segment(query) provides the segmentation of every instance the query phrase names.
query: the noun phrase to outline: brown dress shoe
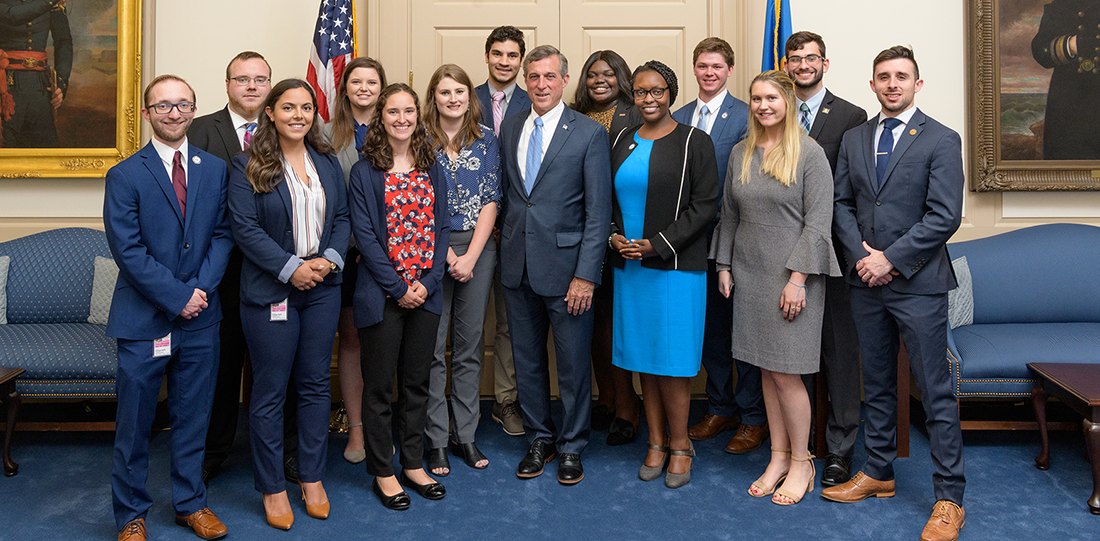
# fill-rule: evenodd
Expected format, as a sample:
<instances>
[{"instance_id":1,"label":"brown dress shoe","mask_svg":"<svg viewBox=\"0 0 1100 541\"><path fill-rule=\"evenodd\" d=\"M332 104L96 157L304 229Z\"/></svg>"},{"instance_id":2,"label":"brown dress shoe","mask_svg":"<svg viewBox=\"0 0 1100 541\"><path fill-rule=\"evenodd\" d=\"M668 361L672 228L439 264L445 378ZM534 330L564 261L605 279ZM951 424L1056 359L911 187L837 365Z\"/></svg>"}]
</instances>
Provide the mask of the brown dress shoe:
<instances>
[{"instance_id":1,"label":"brown dress shoe","mask_svg":"<svg viewBox=\"0 0 1100 541\"><path fill-rule=\"evenodd\" d=\"M871 478L860 471L848 481L842 484L824 489L822 493L822 497L829 500L844 503L855 503L873 496L879 498L889 498L895 496L895 480L881 481Z\"/></svg>"},{"instance_id":2,"label":"brown dress shoe","mask_svg":"<svg viewBox=\"0 0 1100 541\"><path fill-rule=\"evenodd\" d=\"M689 428L688 435L691 440L698 441L702 441L712 439L722 432L730 430L736 430L740 424L740 416L728 417L720 416L708 413L699 423Z\"/></svg>"},{"instance_id":3,"label":"brown dress shoe","mask_svg":"<svg viewBox=\"0 0 1100 541\"><path fill-rule=\"evenodd\" d=\"M960 530L965 526L965 512L963 508L948 500L938 500L935 505L931 516L921 534L921 541L956 541Z\"/></svg>"},{"instance_id":4,"label":"brown dress shoe","mask_svg":"<svg viewBox=\"0 0 1100 541\"><path fill-rule=\"evenodd\" d=\"M767 438L769 434L768 426L766 422L763 426L756 426L743 423L740 425L736 434L729 442L725 448L726 452L732 454L746 454L759 449Z\"/></svg>"},{"instance_id":5,"label":"brown dress shoe","mask_svg":"<svg viewBox=\"0 0 1100 541\"><path fill-rule=\"evenodd\" d=\"M128 522L119 532L118 537L118 541L146 541L148 536L145 528L144 519L139 518Z\"/></svg>"},{"instance_id":6,"label":"brown dress shoe","mask_svg":"<svg viewBox=\"0 0 1100 541\"><path fill-rule=\"evenodd\" d=\"M227 529L224 525L209 508L204 508L188 516L176 516L175 520L178 525L189 527L194 531L197 536L203 539L208 540L219 539L227 535Z\"/></svg>"}]
</instances>

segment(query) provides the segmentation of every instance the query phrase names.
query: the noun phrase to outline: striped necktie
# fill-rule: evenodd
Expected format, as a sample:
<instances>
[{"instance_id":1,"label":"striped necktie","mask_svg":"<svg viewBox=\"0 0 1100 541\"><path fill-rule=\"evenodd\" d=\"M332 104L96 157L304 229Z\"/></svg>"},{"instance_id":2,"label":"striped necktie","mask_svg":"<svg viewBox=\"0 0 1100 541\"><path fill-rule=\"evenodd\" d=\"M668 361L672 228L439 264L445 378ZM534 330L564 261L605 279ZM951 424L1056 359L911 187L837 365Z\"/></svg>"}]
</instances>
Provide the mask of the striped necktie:
<instances>
[{"instance_id":1,"label":"striped necktie","mask_svg":"<svg viewBox=\"0 0 1100 541\"><path fill-rule=\"evenodd\" d=\"M800 105L801 116L800 114L800 124L805 134L809 134L811 128L809 115L810 111L809 107L805 102Z\"/></svg>"},{"instance_id":2,"label":"striped necktie","mask_svg":"<svg viewBox=\"0 0 1100 541\"><path fill-rule=\"evenodd\" d=\"M492 112L494 128L494 133L499 134L501 122L502 122L504 113L503 104L505 97L505 93L502 91L496 91L492 96Z\"/></svg>"}]
</instances>

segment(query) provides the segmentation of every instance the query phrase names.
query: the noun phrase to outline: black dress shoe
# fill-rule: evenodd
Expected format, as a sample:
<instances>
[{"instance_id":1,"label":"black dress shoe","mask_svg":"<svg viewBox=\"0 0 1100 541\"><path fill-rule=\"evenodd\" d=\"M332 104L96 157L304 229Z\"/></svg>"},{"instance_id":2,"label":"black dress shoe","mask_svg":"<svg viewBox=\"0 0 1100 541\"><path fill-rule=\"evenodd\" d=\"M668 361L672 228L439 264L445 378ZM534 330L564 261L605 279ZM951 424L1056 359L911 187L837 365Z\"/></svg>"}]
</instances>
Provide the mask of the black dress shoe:
<instances>
[{"instance_id":1,"label":"black dress shoe","mask_svg":"<svg viewBox=\"0 0 1100 541\"><path fill-rule=\"evenodd\" d=\"M407 493L403 491L393 496L388 496L382 491L376 477L372 484L373 491L385 507L392 510L407 510L410 506L411 501Z\"/></svg>"},{"instance_id":2,"label":"black dress shoe","mask_svg":"<svg viewBox=\"0 0 1100 541\"><path fill-rule=\"evenodd\" d=\"M422 497L429 500L439 500L443 499L446 493L445 487L441 483L435 482L423 485L418 484L412 481L403 470L399 478L399 482L404 486L412 488Z\"/></svg>"},{"instance_id":3,"label":"black dress shoe","mask_svg":"<svg viewBox=\"0 0 1100 541\"><path fill-rule=\"evenodd\" d=\"M464 461L467 466L476 469L485 469L488 465L488 459L477 447L473 442L461 444L451 441L451 452ZM478 466L478 462L485 460L486 462L484 466Z\"/></svg>"},{"instance_id":4,"label":"black dress shoe","mask_svg":"<svg viewBox=\"0 0 1100 541\"><path fill-rule=\"evenodd\" d=\"M220 465L204 465L202 471L202 481L204 485L208 487L210 480L216 477L221 473L222 469Z\"/></svg>"},{"instance_id":5,"label":"black dress shoe","mask_svg":"<svg viewBox=\"0 0 1100 541\"><path fill-rule=\"evenodd\" d=\"M527 453L520 463L517 469L517 477L526 479L536 477L542 474L544 465L553 459L555 455L555 451L553 446L549 441L542 439L536 439L531 445Z\"/></svg>"},{"instance_id":6,"label":"black dress shoe","mask_svg":"<svg viewBox=\"0 0 1100 541\"><path fill-rule=\"evenodd\" d=\"M609 431L606 442L610 446L616 446L625 445L633 442L637 434L638 427L626 420L621 418L616 418L610 423Z\"/></svg>"},{"instance_id":7,"label":"black dress shoe","mask_svg":"<svg viewBox=\"0 0 1100 541\"><path fill-rule=\"evenodd\" d=\"M823 471L822 482L822 486L829 487L839 485L847 482L850 478L850 468L851 460L843 458L834 454L828 454L825 459L826 464Z\"/></svg>"},{"instance_id":8,"label":"black dress shoe","mask_svg":"<svg viewBox=\"0 0 1100 541\"><path fill-rule=\"evenodd\" d=\"M286 481L288 482L297 484L299 482L298 469L298 463L296 453L291 455L287 455L284 459L284 476Z\"/></svg>"},{"instance_id":9,"label":"black dress shoe","mask_svg":"<svg viewBox=\"0 0 1100 541\"><path fill-rule=\"evenodd\" d=\"M572 453L562 453L559 458L558 463L558 482L564 485L572 485L581 481L584 476L580 455Z\"/></svg>"},{"instance_id":10,"label":"black dress shoe","mask_svg":"<svg viewBox=\"0 0 1100 541\"><path fill-rule=\"evenodd\" d=\"M607 405L599 404L593 408L591 414L591 430L596 431L601 431L606 430L610 427L611 423L615 417L613 412Z\"/></svg>"}]
</instances>

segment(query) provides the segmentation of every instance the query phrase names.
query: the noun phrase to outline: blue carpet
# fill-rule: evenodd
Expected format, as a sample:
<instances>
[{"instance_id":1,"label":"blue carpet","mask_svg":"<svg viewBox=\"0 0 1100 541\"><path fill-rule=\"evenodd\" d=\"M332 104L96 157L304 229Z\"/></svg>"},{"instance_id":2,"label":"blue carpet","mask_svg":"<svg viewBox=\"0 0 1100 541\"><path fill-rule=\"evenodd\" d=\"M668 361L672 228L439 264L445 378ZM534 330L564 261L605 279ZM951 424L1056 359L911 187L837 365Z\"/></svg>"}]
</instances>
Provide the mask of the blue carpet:
<instances>
[{"instance_id":1,"label":"blue carpet","mask_svg":"<svg viewBox=\"0 0 1100 541\"><path fill-rule=\"evenodd\" d=\"M483 402L483 418L476 441L491 461L487 470L475 471L452 457L452 475L442 479L449 493L443 501L431 502L412 494L412 509L401 513L384 509L370 490L370 479L363 465L350 465L341 458L346 438L336 433L330 440L326 488L333 508L327 522L306 517L297 487L287 486L297 520L289 533L274 530L265 523L259 494L254 491L247 445L247 416L243 416L236 446L222 474L210 483L209 504L229 528L229 540L304 539L531 539L713 539L872 540L917 539L934 503L927 437L919 430L911 431L911 458L896 461L897 497L845 505L820 499L820 485L797 506L783 507L747 495L746 488L764 470L769 456L766 449L738 457L723 453L727 435L698 444L692 482L679 490L666 489L661 480L645 483L636 478L645 450L645 428L632 445L612 448L603 443L607 432L595 433L584 455L585 480L569 488L556 483L556 464L550 464L543 476L526 482L516 478L513 470L527 448L525 438L506 436L490 418L490 402ZM1037 432L966 432L967 522L961 540L1100 540L1100 516L1089 515L1085 501L1092 492L1092 478L1080 432L1052 433L1052 469L1040 472L1032 462L1039 449ZM12 457L21 465L18 476L0 480L0 540L115 539L109 477L113 433L39 433L17 432ZM174 525L168 471L169 432L159 432L152 442L149 488L155 502L146 523L151 536L158 540L196 540L189 530ZM692 422L703 416L705 403L693 402ZM856 468L865 458L860 447L855 458Z\"/></svg>"}]
</instances>

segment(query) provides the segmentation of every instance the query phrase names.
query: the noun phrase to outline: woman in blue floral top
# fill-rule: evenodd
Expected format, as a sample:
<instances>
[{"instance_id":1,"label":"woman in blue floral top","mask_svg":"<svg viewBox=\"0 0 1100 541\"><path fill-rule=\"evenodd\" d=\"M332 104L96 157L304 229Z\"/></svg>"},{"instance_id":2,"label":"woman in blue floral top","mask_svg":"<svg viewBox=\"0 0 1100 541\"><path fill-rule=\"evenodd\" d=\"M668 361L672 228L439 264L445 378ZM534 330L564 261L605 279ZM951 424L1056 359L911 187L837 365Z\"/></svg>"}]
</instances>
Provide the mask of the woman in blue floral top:
<instances>
[{"instance_id":1,"label":"woman in blue floral top","mask_svg":"<svg viewBox=\"0 0 1100 541\"><path fill-rule=\"evenodd\" d=\"M478 123L481 114L479 100L475 99L470 78L458 65L446 64L437 69L431 78L425 98L425 125L434 144L436 157L446 174L448 217L452 231L446 260L448 269L443 278L443 306L430 375L426 436L429 444L428 465L433 475L449 475L448 435L453 452L472 468L485 469L489 461L477 448L474 441L479 415L481 341L497 255L497 247L491 236L501 197L499 143L491 129ZM450 412L445 394L447 379L445 349L453 314ZM450 418L455 431L449 434Z\"/></svg>"}]
</instances>

